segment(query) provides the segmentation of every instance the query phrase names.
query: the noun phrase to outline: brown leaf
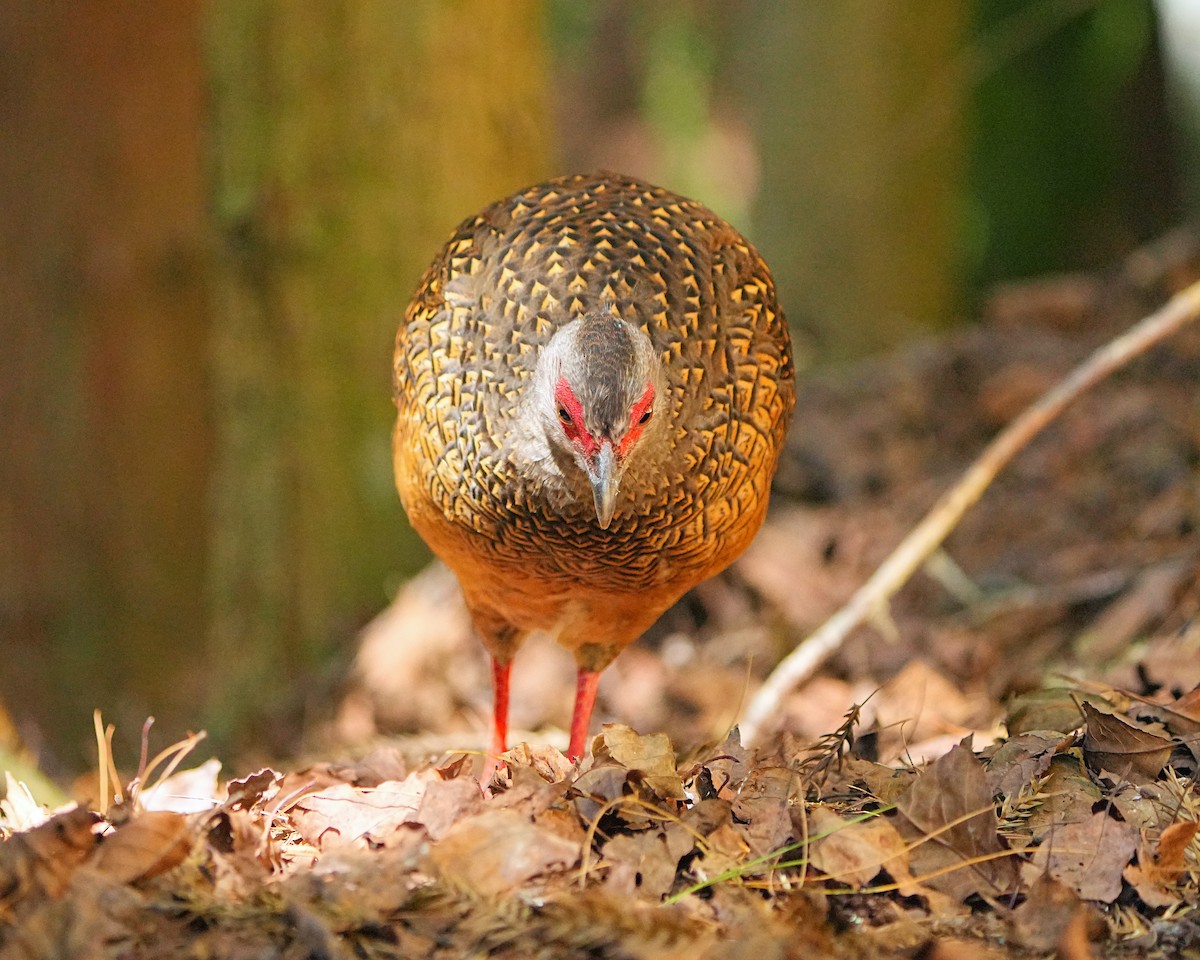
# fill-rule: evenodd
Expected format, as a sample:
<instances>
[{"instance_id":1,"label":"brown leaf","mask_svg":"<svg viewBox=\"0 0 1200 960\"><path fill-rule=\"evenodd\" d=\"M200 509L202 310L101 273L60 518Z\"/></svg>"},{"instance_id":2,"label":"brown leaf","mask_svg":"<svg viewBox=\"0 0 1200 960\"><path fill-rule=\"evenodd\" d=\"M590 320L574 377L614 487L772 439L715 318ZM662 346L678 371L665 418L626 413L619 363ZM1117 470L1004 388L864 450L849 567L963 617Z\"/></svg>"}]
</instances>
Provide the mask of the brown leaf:
<instances>
[{"instance_id":1,"label":"brown leaf","mask_svg":"<svg viewBox=\"0 0 1200 960\"><path fill-rule=\"evenodd\" d=\"M1122 778L1154 780L1169 758L1174 747L1171 741L1148 731L1114 714L1100 711L1086 701L1081 706L1086 722L1084 741L1084 753L1090 767L1096 771L1107 770Z\"/></svg>"},{"instance_id":2,"label":"brown leaf","mask_svg":"<svg viewBox=\"0 0 1200 960\"><path fill-rule=\"evenodd\" d=\"M755 768L744 781L732 806L738 827L756 856L772 853L785 845L793 833L790 806L790 793L798 784L797 775L787 767L770 766Z\"/></svg>"},{"instance_id":3,"label":"brown leaf","mask_svg":"<svg viewBox=\"0 0 1200 960\"><path fill-rule=\"evenodd\" d=\"M1138 863L1129 865L1124 872L1124 877L1136 890L1143 902L1152 908L1165 908L1179 903L1182 899L1180 891L1173 888L1189 867L1184 856L1200 828L1200 824L1190 821L1179 821L1165 827L1158 838L1156 853L1152 855L1144 848L1139 852Z\"/></svg>"},{"instance_id":4,"label":"brown leaf","mask_svg":"<svg viewBox=\"0 0 1200 960\"><path fill-rule=\"evenodd\" d=\"M427 783L419 805L416 821L422 823L432 840L441 839L456 822L481 810L484 800L477 784L471 777L452 780L432 780Z\"/></svg>"},{"instance_id":5,"label":"brown leaf","mask_svg":"<svg viewBox=\"0 0 1200 960\"><path fill-rule=\"evenodd\" d=\"M263 768L244 777L230 780L226 787L226 805L232 809L248 809L275 796L278 792L278 787L283 775L270 768Z\"/></svg>"},{"instance_id":6,"label":"brown leaf","mask_svg":"<svg viewBox=\"0 0 1200 960\"><path fill-rule=\"evenodd\" d=\"M159 810L144 812L134 817L103 839L91 863L95 870L119 883L129 884L158 875L176 866L186 858L193 845L193 837L186 817L172 811Z\"/></svg>"},{"instance_id":7,"label":"brown leaf","mask_svg":"<svg viewBox=\"0 0 1200 960\"><path fill-rule=\"evenodd\" d=\"M662 830L618 835L606 843L602 850L603 864L609 867L604 885L617 896L632 896L639 894L657 901L670 892L674 884L680 859L694 848L694 839L679 823L666 823Z\"/></svg>"},{"instance_id":8,"label":"brown leaf","mask_svg":"<svg viewBox=\"0 0 1200 960\"><path fill-rule=\"evenodd\" d=\"M995 896L1011 891L1017 880L1017 869L998 838L998 823L983 767L970 750L968 738L926 769L899 800L897 826L903 836L913 844L923 840L911 850L911 868L920 882L961 900L973 893Z\"/></svg>"},{"instance_id":9,"label":"brown leaf","mask_svg":"<svg viewBox=\"0 0 1200 960\"><path fill-rule=\"evenodd\" d=\"M1039 785L1039 791L1045 799L1033 811L1025 823L1033 839L1038 840L1067 823L1087 821L1091 816L1093 806L1103 797L1103 793L1087 773L1077 750L1054 756L1046 776Z\"/></svg>"},{"instance_id":10,"label":"brown leaf","mask_svg":"<svg viewBox=\"0 0 1200 960\"><path fill-rule=\"evenodd\" d=\"M450 829L444 838L431 847L430 858L444 879L454 886L486 899L498 898L511 893L537 877L564 871L577 863L581 854L580 847L533 823L513 810L493 810L460 822Z\"/></svg>"},{"instance_id":11,"label":"brown leaf","mask_svg":"<svg viewBox=\"0 0 1200 960\"><path fill-rule=\"evenodd\" d=\"M1076 914L1085 909L1075 890L1043 873L1035 879L1028 891L1025 901L1013 912L1011 924L1012 935L1017 944L1031 951L1046 952L1053 950Z\"/></svg>"},{"instance_id":12,"label":"brown leaf","mask_svg":"<svg viewBox=\"0 0 1200 960\"><path fill-rule=\"evenodd\" d=\"M992 753L987 764L987 777L989 789L993 796L1014 797L1024 786L1041 777L1048 771L1055 755L1063 741L1059 736L1028 733L1013 737L1003 743Z\"/></svg>"},{"instance_id":13,"label":"brown leaf","mask_svg":"<svg viewBox=\"0 0 1200 960\"><path fill-rule=\"evenodd\" d=\"M812 839L807 848L813 866L827 876L857 889L867 884L884 868L898 883L911 878L906 844L892 824L882 817L874 817L864 820L852 821L821 805L809 807L809 834Z\"/></svg>"},{"instance_id":14,"label":"brown leaf","mask_svg":"<svg viewBox=\"0 0 1200 960\"><path fill-rule=\"evenodd\" d=\"M568 779L574 771L574 765L559 749L546 745L532 745L526 742L522 742L508 752L507 759L516 783L518 774L514 767L527 768L543 781L554 783Z\"/></svg>"},{"instance_id":15,"label":"brown leaf","mask_svg":"<svg viewBox=\"0 0 1200 960\"><path fill-rule=\"evenodd\" d=\"M674 751L669 738L664 734L640 735L630 728L619 724L605 724L595 742L594 753L596 764L601 764L610 759L630 771L637 771L650 790L663 799L682 799L685 795L680 777L677 770Z\"/></svg>"},{"instance_id":16,"label":"brown leaf","mask_svg":"<svg viewBox=\"0 0 1200 960\"><path fill-rule=\"evenodd\" d=\"M1031 883L1043 872L1072 888L1082 899L1110 903L1120 894L1122 873L1132 857L1137 844L1136 832L1127 824L1115 820L1100 811L1083 822L1067 824L1049 833L1023 869L1023 874Z\"/></svg>"},{"instance_id":17,"label":"brown leaf","mask_svg":"<svg viewBox=\"0 0 1200 960\"><path fill-rule=\"evenodd\" d=\"M1179 821L1165 828L1159 838L1156 859L1156 867L1160 877L1166 882L1176 882L1188 868L1185 858L1186 852L1200 829L1200 823L1192 821Z\"/></svg>"},{"instance_id":18,"label":"brown leaf","mask_svg":"<svg viewBox=\"0 0 1200 960\"><path fill-rule=\"evenodd\" d=\"M0 903L9 904L26 896L59 896L69 883L77 868L87 859L98 842L94 829L99 819L93 812L77 808L57 815L27 832L15 834L0 844Z\"/></svg>"},{"instance_id":19,"label":"brown leaf","mask_svg":"<svg viewBox=\"0 0 1200 960\"><path fill-rule=\"evenodd\" d=\"M1077 698L1077 692L1069 688L1047 688L1029 692L1013 698L1009 703L1006 725L1011 735L1016 736L1024 733L1041 732L1069 733L1079 728L1082 724Z\"/></svg>"}]
</instances>

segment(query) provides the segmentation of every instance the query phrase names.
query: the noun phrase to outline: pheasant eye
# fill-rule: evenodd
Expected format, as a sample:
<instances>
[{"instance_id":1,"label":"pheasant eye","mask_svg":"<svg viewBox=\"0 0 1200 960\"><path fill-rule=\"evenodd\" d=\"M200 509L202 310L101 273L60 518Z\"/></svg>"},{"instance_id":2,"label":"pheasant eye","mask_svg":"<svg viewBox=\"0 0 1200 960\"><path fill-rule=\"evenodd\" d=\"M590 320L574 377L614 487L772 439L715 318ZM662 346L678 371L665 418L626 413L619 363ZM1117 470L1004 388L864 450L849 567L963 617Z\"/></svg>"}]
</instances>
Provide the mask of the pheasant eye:
<instances>
[{"instance_id":1,"label":"pheasant eye","mask_svg":"<svg viewBox=\"0 0 1200 960\"><path fill-rule=\"evenodd\" d=\"M560 420L564 424L570 424L572 421L572 417L566 407L560 405L557 410L557 414Z\"/></svg>"},{"instance_id":2,"label":"pheasant eye","mask_svg":"<svg viewBox=\"0 0 1200 960\"><path fill-rule=\"evenodd\" d=\"M652 411L648 409L641 416L638 421L639 424L643 424L647 423L651 419Z\"/></svg>"}]
</instances>

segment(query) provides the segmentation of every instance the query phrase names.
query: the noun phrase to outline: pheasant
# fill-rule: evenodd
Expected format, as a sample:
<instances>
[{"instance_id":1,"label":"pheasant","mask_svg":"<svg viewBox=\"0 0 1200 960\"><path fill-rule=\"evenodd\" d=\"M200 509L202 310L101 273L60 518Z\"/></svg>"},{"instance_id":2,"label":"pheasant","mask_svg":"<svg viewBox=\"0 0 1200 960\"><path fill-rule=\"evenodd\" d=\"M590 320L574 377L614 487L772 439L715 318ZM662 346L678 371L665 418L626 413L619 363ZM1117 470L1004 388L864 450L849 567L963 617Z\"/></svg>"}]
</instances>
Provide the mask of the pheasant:
<instances>
[{"instance_id":1,"label":"pheasant","mask_svg":"<svg viewBox=\"0 0 1200 960\"><path fill-rule=\"evenodd\" d=\"M396 336L394 462L398 489L411 524L459 580L474 625L491 659L494 690L493 759L506 750L510 671L514 656L529 633L546 630L575 655L578 671L568 756L582 757L601 671L694 584L724 569L743 551L760 526L795 395L789 334L767 266L745 237L702 205L636 179L612 175L576 176L542 182L494 204L462 223L423 276Z\"/></svg>"}]
</instances>

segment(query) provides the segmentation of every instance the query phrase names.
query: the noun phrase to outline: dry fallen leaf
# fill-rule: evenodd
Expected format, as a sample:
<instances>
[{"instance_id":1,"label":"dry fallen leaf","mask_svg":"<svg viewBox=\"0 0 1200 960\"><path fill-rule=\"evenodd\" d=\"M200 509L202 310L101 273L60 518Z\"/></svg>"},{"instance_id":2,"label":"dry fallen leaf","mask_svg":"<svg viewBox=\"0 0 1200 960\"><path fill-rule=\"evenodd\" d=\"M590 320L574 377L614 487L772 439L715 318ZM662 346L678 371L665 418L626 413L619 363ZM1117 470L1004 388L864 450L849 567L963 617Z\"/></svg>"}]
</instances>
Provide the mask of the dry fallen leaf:
<instances>
[{"instance_id":1,"label":"dry fallen leaf","mask_svg":"<svg viewBox=\"0 0 1200 960\"><path fill-rule=\"evenodd\" d=\"M847 819L825 806L815 805L808 809L810 842L807 848L812 865L828 877L855 888L866 886L883 868L899 883L911 879L906 844L892 824L882 816L855 821Z\"/></svg>"},{"instance_id":2,"label":"dry fallen leaf","mask_svg":"<svg viewBox=\"0 0 1200 960\"><path fill-rule=\"evenodd\" d=\"M132 883L158 875L176 866L186 858L192 847L193 837L186 817L176 812L164 810L151 810L136 815L103 839L89 864L94 870L119 883Z\"/></svg>"},{"instance_id":3,"label":"dry fallen leaf","mask_svg":"<svg viewBox=\"0 0 1200 960\"><path fill-rule=\"evenodd\" d=\"M304 796L291 806L288 812L291 822L306 841L319 848L328 844L360 842L387 845L402 824L417 822L425 793L431 781L439 781L434 770L414 772L402 781L388 781L371 788L354 787L348 784L337 784Z\"/></svg>"},{"instance_id":4,"label":"dry fallen leaf","mask_svg":"<svg viewBox=\"0 0 1200 960\"><path fill-rule=\"evenodd\" d=\"M1017 879L1017 868L998 837L998 823L984 769L970 749L968 739L929 766L897 802L899 832L914 846L909 857L912 871L921 883L961 900L973 893L996 896L1012 891Z\"/></svg>"},{"instance_id":5,"label":"dry fallen leaf","mask_svg":"<svg viewBox=\"0 0 1200 960\"><path fill-rule=\"evenodd\" d=\"M1027 733L1010 738L993 751L987 761L987 780L993 796L1014 796L1021 788L1046 774L1063 740L1055 734L1043 734Z\"/></svg>"},{"instance_id":6,"label":"dry fallen leaf","mask_svg":"<svg viewBox=\"0 0 1200 960\"><path fill-rule=\"evenodd\" d=\"M611 760L630 771L637 771L652 792L665 799L682 799L684 795L682 784L676 765L674 750L666 734L640 735L630 728L619 724L605 724L600 735L595 739L594 762L599 765Z\"/></svg>"},{"instance_id":7,"label":"dry fallen leaf","mask_svg":"<svg viewBox=\"0 0 1200 960\"><path fill-rule=\"evenodd\" d=\"M786 766L762 766L752 771L742 784L732 806L735 823L756 856L766 855L784 846L793 835L790 800L792 792L798 785L798 776Z\"/></svg>"},{"instance_id":8,"label":"dry fallen leaf","mask_svg":"<svg viewBox=\"0 0 1200 960\"><path fill-rule=\"evenodd\" d=\"M1181 892L1173 887L1188 870L1185 854L1200 828L1200 824L1190 821L1182 821L1170 824L1162 831L1156 844L1156 852L1151 855L1143 845L1139 853L1138 862L1125 868L1124 878L1133 886L1144 903L1153 908L1164 908L1180 903L1182 897Z\"/></svg>"},{"instance_id":9,"label":"dry fallen leaf","mask_svg":"<svg viewBox=\"0 0 1200 960\"><path fill-rule=\"evenodd\" d=\"M69 883L76 870L90 855L99 841L94 829L100 819L95 813L78 808L57 815L46 822L26 832L12 835L0 847L0 905L9 905L20 897L44 895L52 898L59 896Z\"/></svg>"},{"instance_id":10,"label":"dry fallen leaf","mask_svg":"<svg viewBox=\"0 0 1200 960\"><path fill-rule=\"evenodd\" d=\"M1084 821L1067 824L1049 833L1022 871L1028 882L1033 882L1040 874L1045 873L1073 889L1081 899L1107 903L1113 902L1121 892L1122 873L1132 857L1137 845L1136 832L1127 824L1113 819L1101 811Z\"/></svg>"},{"instance_id":11,"label":"dry fallen leaf","mask_svg":"<svg viewBox=\"0 0 1200 960\"><path fill-rule=\"evenodd\" d=\"M670 892L675 882L680 859L694 848L694 839L679 823L666 823L660 831L644 831L634 834L622 834L611 839L603 846L601 867L607 867L605 886L616 895L632 897L638 895L657 901Z\"/></svg>"},{"instance_id":12,"label":"dry fallen leaf","mask_svg":"<svg viewBox=\"0 0 1200 960\"><path fill-rule=\"evenodd\" d=\"M278 787L283 775L270 768L263 768L244 777L233 779L227 783L225 804L232 809L249 809L258 804L271 800L278 792Z\"/></svg>"},{"instance_id":13,"label":"dry fallen leaf","mask_svg":"<svg viewBox=\"0 0 1200 960\"><path fill-rule=\"evenodd\" d=\"M208 812L219 804L218 776L221 769L220 761L212 757L197 767L179 771L144 790L138 794L138 804L146 811L171 811L182 814Z\"/></svg>"},{"instance_id":14,"label":"dry fallen leaf","mask_svg":"<svg viewBox=\"0 0 1200 960\"><path fill-rule=\"evenodd\" d=\"M1152 780L1157 777L1169 758L1174 747L1171 741L1141 728L1119 716L1099 710L1086 701L1080 705L1086 720L1084 742L1084 753L1090 767L1096 771L1106 770L1120 777L1135 780Z\"/></svg>"},{"instance_id":15,"label":"dry fallen leaf","mask_svg":"<svg viewBox=\"0 0 1200 960\"><path fill-rule=\"evenodd\" d=\"M430 858L442 877L453 886L486 899L494 899L508 895L537 877L562 872L578 863L581 853L580 847L533 823L515 811L502 809L486 812L458 823L431 849Z\"/></svg>"},{"instance_id":16,"label":"dry fallen leaf","mask_svg":"<svg viewBox=\"0 0 1200 960\"><path fill-rule=\"evenodd\" d=\"M1046 952L1053 950L1074 918L1084 907L1077 894L1071 887L1043 873L1036 878L1030 886L1025 901L1012 913L1011 932L1014 942L1031 951Z\"/></svg>"}]
</instances>

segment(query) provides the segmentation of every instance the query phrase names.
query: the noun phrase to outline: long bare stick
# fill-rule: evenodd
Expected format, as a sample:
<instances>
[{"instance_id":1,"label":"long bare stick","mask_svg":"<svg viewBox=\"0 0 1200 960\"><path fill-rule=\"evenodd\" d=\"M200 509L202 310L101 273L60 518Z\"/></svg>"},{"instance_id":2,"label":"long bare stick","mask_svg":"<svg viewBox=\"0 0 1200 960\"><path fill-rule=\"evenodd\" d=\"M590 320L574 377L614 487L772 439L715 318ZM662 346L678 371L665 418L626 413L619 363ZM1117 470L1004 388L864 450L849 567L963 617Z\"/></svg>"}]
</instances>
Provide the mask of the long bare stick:
<instances>
[{"instance_id":1,"label":"long bare stick","mask_svg":"<svg viewBox=\"0 0 1200 960\"><path fill-rule=\"evenodd\" d=\"M838 647L852 630L875 611L879 611L944 540L1008 461L1077 397L1131 360L1200 316L1200 281L1174 296L1166 305L1093 353L1070 374L1042 396L992 440L955 486L948 490L847 603L781 661L749 703L739 727L745 743L757 743L779 711L784 697L809 678Z\"/></svg>"}]
</instances>

